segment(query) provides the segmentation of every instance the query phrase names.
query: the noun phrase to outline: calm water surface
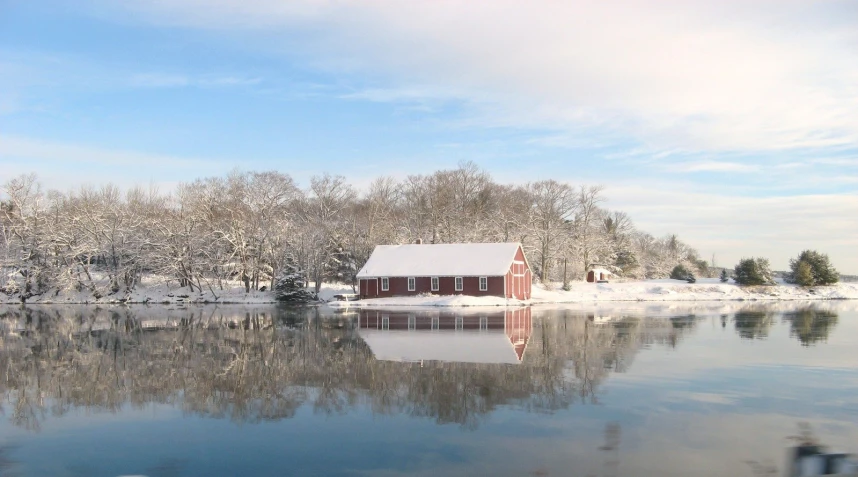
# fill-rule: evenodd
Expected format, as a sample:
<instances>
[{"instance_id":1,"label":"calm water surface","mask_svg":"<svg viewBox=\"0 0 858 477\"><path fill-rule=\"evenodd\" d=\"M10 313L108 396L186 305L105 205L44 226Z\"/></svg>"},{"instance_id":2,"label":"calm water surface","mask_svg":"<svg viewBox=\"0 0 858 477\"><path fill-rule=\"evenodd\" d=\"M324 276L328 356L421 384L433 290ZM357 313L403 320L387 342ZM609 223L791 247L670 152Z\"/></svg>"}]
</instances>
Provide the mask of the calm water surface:
<instances>
[{"instance_id":1,"label":"calm water surface","mask_svg":"<svg viewBox=\"0 0 858 477\"><path fill-rule=\"evenodd\" d=\"M336 312L327 308L231 307L0 307L0 475L31 476L431 475L566 476L726 476L783 475L787 448L803 423L824 443L839 451L858 452L858 304L851 302L760 304L631 305L467 311L373 310Z\"/></svg>"}]
</instances>

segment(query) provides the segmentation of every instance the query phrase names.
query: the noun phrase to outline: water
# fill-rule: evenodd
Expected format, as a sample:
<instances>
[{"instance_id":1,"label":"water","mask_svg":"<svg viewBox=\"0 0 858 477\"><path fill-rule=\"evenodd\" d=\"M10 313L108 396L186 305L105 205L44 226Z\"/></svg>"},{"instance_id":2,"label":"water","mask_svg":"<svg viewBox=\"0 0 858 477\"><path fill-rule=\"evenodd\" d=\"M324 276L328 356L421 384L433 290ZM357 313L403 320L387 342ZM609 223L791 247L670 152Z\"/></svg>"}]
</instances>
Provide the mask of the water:
<instances>
[{"instance_id":1,"label":"water","mask_svg":"<svg viewBox=\"0 0 858 477\"><path fill-rule=\"evenodd\" d=\"M806 428L835 450L858 452L858 303L846 302L753 304L736 302L665 305L628 304L554 308L490 309L458 314L451 311L379 310L336 312L327 308L229 307L93 307L89 306L0 307L0 475L30 476L427 475L594 476L783 475L790 438Z\"/></svg>"}]
</instances>

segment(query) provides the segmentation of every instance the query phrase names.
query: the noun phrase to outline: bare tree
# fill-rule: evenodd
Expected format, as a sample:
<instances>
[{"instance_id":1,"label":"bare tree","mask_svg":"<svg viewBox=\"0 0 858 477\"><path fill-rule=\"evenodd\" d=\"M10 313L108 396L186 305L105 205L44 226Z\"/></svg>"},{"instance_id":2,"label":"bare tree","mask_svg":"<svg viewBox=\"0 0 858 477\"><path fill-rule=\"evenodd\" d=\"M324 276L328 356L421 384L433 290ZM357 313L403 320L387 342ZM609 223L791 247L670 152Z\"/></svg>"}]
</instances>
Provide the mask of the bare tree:
<instances>
[{"instance_id":1,"label":"bare tree","mask_svg":"<svg viewBox=\"0 0 858 477\"><path fill-rule=\"evenodd\" d=\"M532 199L530 214L529 233L533 238L531 252L536 255L537 271L542 281L547 281L553 261L559 257L569 238L569 230L568 221L575 212L576 201L573 188L569 185L552 180L548 180L528 184L528 190Z\"/></svg>"}]
</instances>

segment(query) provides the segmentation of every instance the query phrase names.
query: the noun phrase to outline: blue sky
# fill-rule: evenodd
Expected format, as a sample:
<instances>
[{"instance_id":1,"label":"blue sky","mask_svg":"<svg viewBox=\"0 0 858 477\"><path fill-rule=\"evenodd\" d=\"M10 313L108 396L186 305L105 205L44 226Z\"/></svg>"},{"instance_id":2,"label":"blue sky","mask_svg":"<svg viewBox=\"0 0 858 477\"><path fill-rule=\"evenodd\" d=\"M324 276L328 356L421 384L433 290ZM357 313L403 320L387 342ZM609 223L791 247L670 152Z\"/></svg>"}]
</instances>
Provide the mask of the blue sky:
<instances>
[{"instance_id":1,"label":"blue sky","mask_svg":"<svg viewBox=\"0 0 858 477\"><path fill-rule=\"evenodd\" d=\"M609 207L627 211L639 227L657 235L674 231L720 265L732 265L743 256L767 256L778 269L805 247L827 252L842 272L858 273L858 10L856 2L771 1L545 2L392 2L233 0L42 1L0 0L0 180L35 171L46 187L63 189L110 182L125 186L154 183L166 191L179 182L233 170L280 170L306 184L311 175L327 171L347 175L359 187L377 176L426 173L471 159L504 183L554 178L576 184L604 184Z\"/></svg>"}]
</instances>

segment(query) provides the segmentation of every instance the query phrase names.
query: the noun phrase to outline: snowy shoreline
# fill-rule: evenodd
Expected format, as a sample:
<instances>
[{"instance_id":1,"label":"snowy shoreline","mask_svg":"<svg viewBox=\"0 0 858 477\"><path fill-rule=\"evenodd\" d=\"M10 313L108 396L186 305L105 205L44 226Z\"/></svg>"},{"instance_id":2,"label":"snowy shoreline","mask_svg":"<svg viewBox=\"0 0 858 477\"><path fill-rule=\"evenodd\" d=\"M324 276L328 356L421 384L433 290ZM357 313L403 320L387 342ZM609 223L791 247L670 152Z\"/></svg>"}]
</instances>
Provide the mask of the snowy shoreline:
<instances>
[{"instance_id":1,"label":"snowy shoreline","mask_svg":"<svg viewBox=\"0 0 858 477\"><path fill-rule=\"evenodd\" d=\"M604 283L596 284L580 282L572 283L568 291L558 289L549 290L535 283L531 300L521 301L495 297L449 296L433 295L371 299L349 302L329 302L331 307L387 307L392 306L423 307L522 306L579 303L621 302L771 301L803 301L858 300L858 283L840 283L832 286L804 287L782 283L764 287L741 287L731 283L722 283L716 279L700 279L695 285L673 279L654 280ZM189 292L187 288L174 288L162 282L138 287L132 293L108 295L97 299L89 292L64 291L31 297L25 304L70 304L147 305L206 304L277 304L272 292L265 291L252 291L247 294L239 283L214 293L208 290ZM352 293L351 285L327 284L322 287L319 296L324 302L337 294ZM0 293L0 304L22 304L18 298Z\"/></svg>"}]
</instances>

